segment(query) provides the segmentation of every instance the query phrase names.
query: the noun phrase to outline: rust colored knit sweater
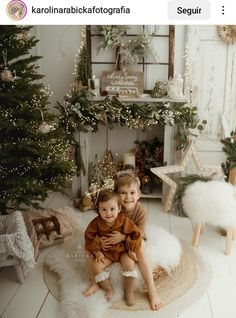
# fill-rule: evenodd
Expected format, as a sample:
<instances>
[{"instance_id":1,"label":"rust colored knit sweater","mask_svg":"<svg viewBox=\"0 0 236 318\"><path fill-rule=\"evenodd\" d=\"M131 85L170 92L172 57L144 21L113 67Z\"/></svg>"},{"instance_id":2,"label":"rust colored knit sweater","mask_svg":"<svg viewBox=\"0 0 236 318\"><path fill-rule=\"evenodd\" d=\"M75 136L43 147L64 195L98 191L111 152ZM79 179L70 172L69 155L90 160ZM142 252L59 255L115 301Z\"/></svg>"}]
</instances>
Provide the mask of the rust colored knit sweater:
<instances>
[{"instance_id":1,"label":"rust colored knit sweater","mask_svg":"<svg viewBox=\"0 0 236 318\"><path fill-rule=\"evenodd\" d=\"M90 222L85 232L85 249L90 252L93 253L100 251L109 259L114 262L119 261L120 255L122 252L130 250L136 253L139 251L141 245L142 237L141 233L138 227L127 217L122 213L120 213L112 226L108 225L100 216L98 216ZM118 231L126 235L126 240L114 245L107 251L102 250L101 245L100 247L99 237L109 234L114 231Z\"/></svg>"}]
</instances>

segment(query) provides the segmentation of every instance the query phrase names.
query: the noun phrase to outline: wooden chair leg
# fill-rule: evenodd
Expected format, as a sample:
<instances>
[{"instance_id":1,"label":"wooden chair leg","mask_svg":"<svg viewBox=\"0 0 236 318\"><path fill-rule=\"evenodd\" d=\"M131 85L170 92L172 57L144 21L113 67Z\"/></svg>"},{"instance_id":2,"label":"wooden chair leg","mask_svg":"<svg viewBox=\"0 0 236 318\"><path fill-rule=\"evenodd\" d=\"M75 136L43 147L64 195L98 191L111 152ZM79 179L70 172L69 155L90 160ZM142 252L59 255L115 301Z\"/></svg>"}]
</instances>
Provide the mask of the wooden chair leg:
<instances>
[{"instance_id":1,"label":"wooden chair leg","mask_svg":"<svg viewBox=\"0 0 236 318\"><path fill-rule=\"evenodd\" d=\"M195 248L198 244L199 237L201 230L201 225L196 225L194 228L194 230L192 238L192 244Z\"/></svg>"},{"instance_id":2,"label":"wooden chair leg","mask_svg":"<svg viewBox=\"0 0 236 318\"><path fill-rule=\"evenodd\" d=\"M232 243L233 233L233 228L228 228L226 234L226 242L225 251L225 255L229 255L231 252Z\"/></svg>"},{"instance_id":3,"label":"wooden chair leg","mask_svg":"<svg viewBox=\"0 0 236 318\"><path fill-rule=\"evenodd\" d=\"M204 226L202 225L201 227L200 234L203 234L204 232ZM196 230L194 229L198 226L197 225L193 225L192 223L192 228L194 232Z\"/></svg>"},{"instance_id":4,"label":"wooden chair leg","mask_svg":"<svg viewBox=\"0 0 236 318\"><path fill-rule=\"evenodd\" d=\"M23 270L20 264L15 264L14 266L17 277L19 283L23 284L25 278L24 275Z\"/></svg>"}]
</instances>

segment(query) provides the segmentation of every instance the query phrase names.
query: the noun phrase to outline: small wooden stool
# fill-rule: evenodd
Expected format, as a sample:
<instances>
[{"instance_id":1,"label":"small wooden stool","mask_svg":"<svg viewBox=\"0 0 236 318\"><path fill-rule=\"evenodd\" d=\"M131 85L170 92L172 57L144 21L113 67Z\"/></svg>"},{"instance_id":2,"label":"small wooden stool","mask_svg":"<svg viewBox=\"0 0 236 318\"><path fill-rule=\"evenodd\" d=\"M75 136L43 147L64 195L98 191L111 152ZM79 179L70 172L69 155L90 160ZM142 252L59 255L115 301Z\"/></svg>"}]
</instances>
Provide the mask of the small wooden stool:
<instances>
[{"instance_id":1,"label":"small wooden stool","mask_svg":"<svg viewBox=\"0 0 236 318\"><path fill-rule=\"evenodd\" d=\"M231 252L232 245L232 241L235 240L236 236L236 229L232 228L228 228L227 230L226 228L226 240L225 251L225 255L229 255ZM194 230L192 238L192 245L195 247L197 247L199 239L200 234L202 229L202 226L200 225L196 225L195 227L194 225Z\"/></svg>"},{"instance_id":2,"label":"small wooden stool","mask_svg":"<svg viewBox=\"0 0 236 318\"><path fill-rule=\"evenodd\" d=\"M231 251L232 242L236 237L236 200L234 187L230 184L223 181L215 181L213 180L208 182L198 181L188 186L182 199L183 207L186 214L191 220L194 226L192 238L192 245L196 247L198 244L199 236L203 226L208 224L214 226L223 228L226 232L226 237L225 254L229 255Z\"/></svg>"}]
</instances>

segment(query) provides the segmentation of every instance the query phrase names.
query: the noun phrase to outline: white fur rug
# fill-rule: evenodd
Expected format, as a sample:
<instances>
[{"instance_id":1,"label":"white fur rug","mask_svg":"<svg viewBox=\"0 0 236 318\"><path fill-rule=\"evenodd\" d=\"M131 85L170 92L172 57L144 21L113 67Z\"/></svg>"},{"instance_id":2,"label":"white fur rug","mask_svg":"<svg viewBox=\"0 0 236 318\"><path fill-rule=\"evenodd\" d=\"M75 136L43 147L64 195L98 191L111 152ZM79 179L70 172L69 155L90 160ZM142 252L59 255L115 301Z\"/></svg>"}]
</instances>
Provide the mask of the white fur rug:
<instances>
[{"instance_id":1,"label":"white fur rug","mask_svg":"<svg viewBox=\"0 0 236 318\"><path fill-rule=\"evenodd\" d=\"M83 235L79 234L76 238L67 242L61 246L55 247L54 251L49 254L46 259L46 263L50 269L59 275L60 297L59 313L62 318L103 318L112 316L116 318L121 317L131 317L143 317L143 310L137 311L130 310L128 311L120 310L121 306L119 304L111 309L111 304L106 302L102 291L99 291L94 295L85 299L81 294L89 285L90 279L83 253ZM146 243L147 254L152 266L159 265L169 272L173 272L180 262L182 250L180 242L173 236L166 231L158 227L152 227L147 235L148 239ZM186 304L196 299L196 293L192 293L186 292L187 297L185 301L176 305L176 301L163 307L159 312L153 312L146 306L145 317L152 317L171 318L186 308ZM112 304L119 302L123 296L122 278L120 272L120 265L117 263L112 265L110 269L111 276L111 281L115 289L115 293ZM211 276L209 271L206 270L208 267L200 257L198 262L205 269L205 277L200 283L202 287L198 297L201 295L204 289L208 284ZM143 288L142 280L139 274L136 286L139 290ZM50 284L48 276L45 283ZM190 248L191 253L196 253ZM194 267L196 262L194 259Z\"/></svg>"}]
</instances>

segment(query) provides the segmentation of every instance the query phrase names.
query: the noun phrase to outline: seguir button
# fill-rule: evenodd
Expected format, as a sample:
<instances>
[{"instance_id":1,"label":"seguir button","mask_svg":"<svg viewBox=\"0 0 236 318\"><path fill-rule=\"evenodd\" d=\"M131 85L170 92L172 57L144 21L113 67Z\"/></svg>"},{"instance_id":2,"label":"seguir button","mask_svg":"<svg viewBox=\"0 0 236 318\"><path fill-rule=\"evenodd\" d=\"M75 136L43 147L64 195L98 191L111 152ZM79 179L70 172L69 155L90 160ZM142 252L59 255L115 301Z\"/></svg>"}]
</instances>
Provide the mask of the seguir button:
<instances>
[{"instance_id":1,"label":"seguir button","mask_svg":"<svg viewBox=\"0 0 236 318\"><path fill-rule=\"evenodd\" d=\"M168 4L168 15L170 19L177 20L202 20L209 19L210 15L210 5L209 1L205 0L170 0Z\"/></svg>"}]
</instances>

